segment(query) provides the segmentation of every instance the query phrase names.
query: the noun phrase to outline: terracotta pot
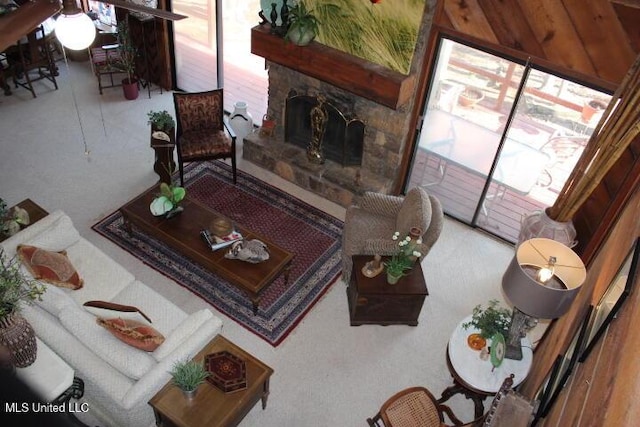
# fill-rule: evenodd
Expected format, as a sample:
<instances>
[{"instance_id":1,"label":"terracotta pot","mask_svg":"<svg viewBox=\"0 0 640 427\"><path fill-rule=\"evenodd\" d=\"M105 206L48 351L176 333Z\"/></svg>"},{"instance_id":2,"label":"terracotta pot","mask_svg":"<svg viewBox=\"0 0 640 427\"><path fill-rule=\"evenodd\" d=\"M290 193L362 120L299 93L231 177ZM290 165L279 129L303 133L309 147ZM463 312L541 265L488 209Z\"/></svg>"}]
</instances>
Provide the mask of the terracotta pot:
<instances>
[{"instance_id":1,"label":"terracotta pot","mask_svg":"<svg viewBox=\"0 0 640 427\"><path fill-rule=\"evenodd\" d=\"M135 79L130 79L126 78L122 80L122 85L125 99L130 100L134 100L138 98L139 92L138 81Z\"/></svg>"},{"instance_id":2,"label":"terracotta pot","mask_svg":"<svg viewBox=\"0 0 640 427\"><path fill-rule=\"evenodd\" d=\"M476 104L484 98L484 94L481 90L473 88L467 87L460 94L458 98L459 104L465 107L472 106Z\"/></svg>"},{"instance_id":3,"label":"terracotta pot","mask_svg":"<svg viewBox=\"0 0 640 427\"><path fill-rule=\"evenodd\" d=\"M29 366L35 362L37 354L37 344L34 331L26 319L19 314L14 312L0 319L0 345L5 346L10 353L12 362L15 367L22 368Z\"/></svg>"},{"instance_id":4,"label":"terracotta pot","mask_svg":"<svg viewBox=\"0 0 640 427\"><path fill-rule=\"evenodd\" d=\"M602 112L606 109L607 105L603 101L597 100L591 100L584 103L581 115L582 120L585 122L589 122L593 117L596 113Z\"/></svg>"}]
</instances>

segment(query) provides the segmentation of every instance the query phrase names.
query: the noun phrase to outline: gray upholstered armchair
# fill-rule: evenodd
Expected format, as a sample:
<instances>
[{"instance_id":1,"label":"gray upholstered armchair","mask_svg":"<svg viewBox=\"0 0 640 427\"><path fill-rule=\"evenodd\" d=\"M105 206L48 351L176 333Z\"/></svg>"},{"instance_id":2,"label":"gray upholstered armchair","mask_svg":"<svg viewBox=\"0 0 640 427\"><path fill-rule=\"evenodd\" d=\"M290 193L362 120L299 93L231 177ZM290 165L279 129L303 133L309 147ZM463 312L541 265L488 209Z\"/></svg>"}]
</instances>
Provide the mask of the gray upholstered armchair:
<instances>
[{"instance_id":1,"label":"gray upholstered armchair","mask_svg":"<svg viewBox=\"0 0 640 427\"><path fill-rule=\"evenodd\" d=\"M439 200L433 196L428 195L424 188L416 187L410 190L405 197L393 196L370 192L365 193L358 206L352 206L347 209L342 240L343 274L343 280L348 283L352 273L352 255L392 255L397 249L397 242L392 240L392 236L395 231L399 231L402 236L407 235L412 227L417 227L423 230L422 245L419 249L423 256L427 255L439 236L443 226L443 212Z\"/></svg>"}]
</instances>

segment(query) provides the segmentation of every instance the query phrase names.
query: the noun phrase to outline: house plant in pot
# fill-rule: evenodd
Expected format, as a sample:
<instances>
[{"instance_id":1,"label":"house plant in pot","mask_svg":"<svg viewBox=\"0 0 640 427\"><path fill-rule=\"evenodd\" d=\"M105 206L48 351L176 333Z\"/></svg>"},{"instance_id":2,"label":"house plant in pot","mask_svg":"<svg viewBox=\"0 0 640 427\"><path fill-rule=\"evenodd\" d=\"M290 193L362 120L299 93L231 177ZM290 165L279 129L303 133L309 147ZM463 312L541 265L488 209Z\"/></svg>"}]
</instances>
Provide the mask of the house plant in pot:
<instances>
[{"instance_id":1,"label":"house plant in pot","mask_svg":"<svg viewBox=\"0 0 640 427\"><path fill-rule=\"evenodd\" d=\"M124 95L127 100L133 100L137 99L139 92L138 81L135 75L135 71L137 54L137 50L131 41L128 22L125 20L118 24L118 50L120 57L119 64L123 72L127 74L126 78L122 80L122 84Z\"/></svg>"},{"instance_id":2,"label":"house plant in pot","mask_svg":"<svg viewBox=\"0 0 640 427\"><path fill-rule=\"evenodd\" d=\"M147 112L148 122L151 126L151 139L150 146L154 149L155 153L154 171L159 175L161 181L171 185L171 171L175 170L176 166L173 153L175 144L175 120L167 110L157 111L152 111Z\"/></svg>"},{"instance_id":3,"label":"house plant in pot","mask_svg":"<svg viewBox=\"0 0 640 427\"><path fill-rule=\"evenodd\" d=\"M196 394L198 386L204 382L209 375L209 372L205 369L203 364L195 361L183 361L175 363L171 372L173 384L182 390L185 396L189 399L193 398Z\"/></svg>"},{"instance_id":4,"label":"house plant in pot","mask_svg":"<svg viewBox=\"0 0 640 427\"><path fill-rule=\"evenodd\" d=\"M19 312L21 302L30 303L36 299L40 299L46 288L38 282L24 276L20 268L20 263L16 257L10 258L5 254L4 250L0 249L0 344L8 349L11 355L11 361L15 367L25 367L31 365L36 360L37 346L34 332L31 326Z\"/></svg>"},{"instance_id":5,"label":"house plant in pot","mask_svg":"<svg viewBox=\"0 0 640 427\"><path fill-rule=\"evenodd\" d=\"M484 309L481 304L474 307L471 320L462 325L465 330L472 326L480 332L470 334L467 340L469 346L476 350L481 350L486 344L486 340L492 338L497 332L506 337L511 323L511 313L508 309L501 307L498 300L493 299L489 301L488 306Z\"/></svg>"},{"instance_id":6,"label":"house plant in pot","mask_svg":"<svg viewBox=\"0 0 640 427\"><path fill-rule=\"evenodd\" d=\"M304 1L300 1L289 10L289 27L285 35L285 39L299 46L306 46L315 38L319 30L318 26L319 22L312 10L307 9Z\"/></svg>"}]
</instances>

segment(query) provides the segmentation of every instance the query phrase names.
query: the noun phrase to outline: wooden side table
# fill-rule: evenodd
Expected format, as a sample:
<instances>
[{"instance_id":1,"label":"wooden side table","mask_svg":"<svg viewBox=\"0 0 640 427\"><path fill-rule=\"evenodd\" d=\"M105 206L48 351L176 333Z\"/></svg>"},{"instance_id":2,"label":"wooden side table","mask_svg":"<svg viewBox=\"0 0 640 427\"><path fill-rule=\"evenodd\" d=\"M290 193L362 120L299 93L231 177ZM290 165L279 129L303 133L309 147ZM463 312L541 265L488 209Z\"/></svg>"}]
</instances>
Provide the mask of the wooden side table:
<instances>
[{"instance_id":1,"label":"wooden side table","mask_svg":"<svg viewBox=\"0 0 640 427\"><path fill-rule=\"evenodd\" d=\"M149 402L153 408L156 419L156 425L166 427L193 427L197 426L216 427L237 426L256 403L261 399L263 411L266 407L269 390L269 380L273 372L271 368L219 334L213 339L193 359L202 363L207 354L226 351L244 360L246 364L247 388L243 390L225 393L207 381L199 387L196 395L192 400L187 400L179 389L170 382L163 387Z\"/></svg>"},{"instance_id":2,"label":"wooden side table","mask_svg":"<svg viewBox=\"0 0 640 427\"><path fill-rule=\"evenodd\" d=\"M30 225L38 221L48 215L48 212L30 199L26 199L15 205L24 209L28 212L30 220ZM6 240L9 236L0 235L0 242ZM20 227L22 229L28 227L28 225Z\"/></svg>"},{"instance_id":3,"label":"wooden side table","mask_svg":"<svg viewBox=\"0 0 640 427\"><path fill-rule=\"evenodd\" d=\"M404 324L414 326L418 326L418 318L428 292L422 269L419 262L404 276L394 285L387 284L385 271L373 278L367 278L360 272L365 263L373 258L369 255L357 255L352 257L353 261L353 271L347 291L351 326L357 326L365 324L376 324L381 325Z\"/></svg>"}]
</instances>

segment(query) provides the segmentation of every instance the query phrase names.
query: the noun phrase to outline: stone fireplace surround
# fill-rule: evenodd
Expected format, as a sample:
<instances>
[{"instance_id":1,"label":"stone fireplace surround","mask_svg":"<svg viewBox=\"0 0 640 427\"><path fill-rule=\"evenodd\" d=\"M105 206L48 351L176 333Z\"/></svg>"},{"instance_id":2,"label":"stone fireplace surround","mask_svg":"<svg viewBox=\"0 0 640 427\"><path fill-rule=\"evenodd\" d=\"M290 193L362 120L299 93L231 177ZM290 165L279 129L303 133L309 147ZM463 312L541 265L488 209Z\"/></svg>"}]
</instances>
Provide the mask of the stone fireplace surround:
<instances>
[{"instance_id":1,"label":"stone fireplace surround","mask_svg":"<svg viewBox=\"0 0 640 427\"><path fill-rule=\"evenodd\" d=\"M275 136L261 136L257 131L245 137L243 147L243 158L331 201L346 207L350 205L355 198L367 191L390 193L394 185L401 159L401 151L408 118L404 107L395 110L304 74L275 63L269 62L269 81L268 114L277 121ZM311 96L322 95L340 105L348 105L353 109L352 113L365 123L362 166L344 166L328 160L322 165L313 164L307 160L306 150L284 141L284 115L286 98L291 90Z\"/></svg>"}]
</instances>

